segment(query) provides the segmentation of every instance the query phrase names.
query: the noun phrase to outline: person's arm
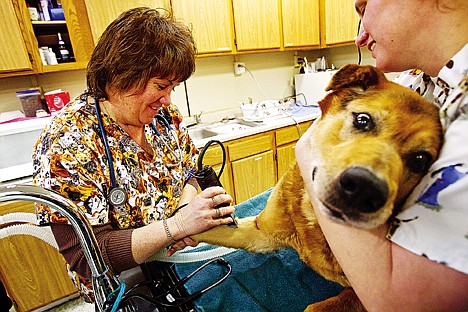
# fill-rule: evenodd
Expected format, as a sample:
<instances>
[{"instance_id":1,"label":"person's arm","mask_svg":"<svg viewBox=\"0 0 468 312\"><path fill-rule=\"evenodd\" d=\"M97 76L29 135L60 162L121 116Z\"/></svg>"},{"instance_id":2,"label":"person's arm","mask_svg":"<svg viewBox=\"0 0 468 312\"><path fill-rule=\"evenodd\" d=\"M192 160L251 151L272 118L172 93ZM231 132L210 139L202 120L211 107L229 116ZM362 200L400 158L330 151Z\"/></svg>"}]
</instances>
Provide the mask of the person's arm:
<instances>
[{"instance_id":1,"label":"person's arm","mask_svg":"<svg viewBox=\"0 0 468 312\"><path fill-rule=\"evenodd\" d=\"M311 155L310 151L313 147L310 140L311 127L296 144L296 156L307 190L311 197L318 220L329 245L361 301L369 311L468 311L468 275L414 254L386 239L388 226L382 226L373 230L363 230L336 223L324 216L317 207L321 204L314 198L313 186L311 181L312 173L311 163L307 155Z\"/></svg>"},{"instance_id":2,"label":"person's arm","mask_svg":"<svg viewBox=\"0 0 468 312\"><path fill-rule=\"evenodd\" d=\"M92 230L94 234L104 261L113 273L118 274L123 271L137 266L132 254L131 245L132 229L124 230L114 230L110 224L100 226L93 226ZM50 226L59 247L59 251L63 256L68 264L70 265L70 269L87 278L91 278L91 272L87 260L81 247L79 239L71 225L58 223L50 223Z\"/></svg>"},{"instance_id":3,"label":"person's arm","mask_svg":"<svg viewBox=\"0 0 468 312\"><path fill-rule=\"evenodd\" d=\"M97 241L104 260L113 272L117 274L123 271L137 266L160 250L173 244L167 234L162 221L158 221L137 229L114 230L111 225L93 226L92 229ZM211 197L216 196L217 203L229 202L233 199L224 193L224 189L217 187L208 189L199 196L193 197L189 204L173 217L167 219L167 226L173 239L177 241L177 246L170 254L191 244L187 236L200 232L221 224L227 224L232 221L230 217L217 218L214 209L210 209L208 205L212 202ZM77 235L70 224L51 223L50 226L58 244L60 253L62 254L72 270L85 277L90 278L91 273ZM220 214L224 216L234 212L234 207L223 207ZM193 185L188 186L189 193L193 192Z\"/></svg>"},{"instance_id":4,"label":"person's arm","mask_svg":"<svg viewBox=\"0 0 468 312\"><path fill-rule=\"evenodd\" d=\"M212 198L215 197L215 201L219 204L227 202L232 202L232 197L226 193L224 189L220 187L209 187L192 198L186 206L180 209L172 216L165 221L154 222L145 226L134 230L132 234L132 249L134 258L137 263L142 263L156 252L168 246L172 246L174 250L167 254L170 256L176 250L180 250L189 245L193 246L197 243L189 238L190 235L196 234L202 232L219 225L229 224L233 221L229 215L235 212L235 207L229 206L219 208L219 215L214 208Z\"/></svg>"}]
</instances>

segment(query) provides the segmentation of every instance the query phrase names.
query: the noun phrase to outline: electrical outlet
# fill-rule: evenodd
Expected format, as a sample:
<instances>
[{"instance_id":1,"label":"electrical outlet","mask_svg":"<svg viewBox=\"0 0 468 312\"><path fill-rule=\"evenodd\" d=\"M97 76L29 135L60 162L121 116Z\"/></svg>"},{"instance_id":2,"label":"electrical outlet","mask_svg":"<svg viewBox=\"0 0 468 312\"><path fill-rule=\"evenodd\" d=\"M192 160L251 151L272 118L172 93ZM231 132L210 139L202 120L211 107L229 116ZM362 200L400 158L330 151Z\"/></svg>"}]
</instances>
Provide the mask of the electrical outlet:
<instances>
[{"instance_id":1,"label":"electrical outlet","mask_svg":"<svg viewBox=\"0 0 468 312\"><path fill-rule=\"evenodd\" d=\"M245 67L245 63L241 62L234 62L234 74L236 75L240 75L244 73L245 73L246 69Z\"/></svg>"}]
</instances>

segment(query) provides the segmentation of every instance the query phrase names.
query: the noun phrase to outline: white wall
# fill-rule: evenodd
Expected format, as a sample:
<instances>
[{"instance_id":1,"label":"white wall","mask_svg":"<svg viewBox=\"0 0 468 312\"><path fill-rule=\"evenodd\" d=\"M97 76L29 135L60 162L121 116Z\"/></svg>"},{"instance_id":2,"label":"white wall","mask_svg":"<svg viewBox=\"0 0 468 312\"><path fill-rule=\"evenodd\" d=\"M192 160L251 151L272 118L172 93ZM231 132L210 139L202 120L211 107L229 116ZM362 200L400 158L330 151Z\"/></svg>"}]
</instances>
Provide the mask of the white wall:
<instances>
[{"instance_id":1,"label":"white wall","mask_svg":"<svg viewBox=\"0 0 468 312\"><path fill-rule=\"evenodd\" d=\"M240 101L246 101L250 97L255 101L266 99L257 85L262 88L269 98L277 99L294 94L293 77L299 70L293 67L294 52L270 52L268 53L260 53L202 58L197 58L197 69L195 73L187 82L188 95L191 114L206 112L213 112L238 107ZM42 75L8 78L0 78L0 112L21 109L21 105L15 94L16 91L40 85L45 92L60 88L69 91L72 97L77 95L86 89L85 76L85 70L72 71L46 74ZM348 63L358 63L358 57L357 48L353 45L343 47L308 51L297 51L298 55L306 56L309 61L325 55L329 64L334 64L337 68ZM172 101L177 104L184 115L188 115L183 84L181 84L173 94ZM234 60L245 63L247 69L252 73L253 77L247 72L239 76L234 75L233 66ZM362 50L362 64L376 64L367 51Z\"/></svg>"}]
</instances>

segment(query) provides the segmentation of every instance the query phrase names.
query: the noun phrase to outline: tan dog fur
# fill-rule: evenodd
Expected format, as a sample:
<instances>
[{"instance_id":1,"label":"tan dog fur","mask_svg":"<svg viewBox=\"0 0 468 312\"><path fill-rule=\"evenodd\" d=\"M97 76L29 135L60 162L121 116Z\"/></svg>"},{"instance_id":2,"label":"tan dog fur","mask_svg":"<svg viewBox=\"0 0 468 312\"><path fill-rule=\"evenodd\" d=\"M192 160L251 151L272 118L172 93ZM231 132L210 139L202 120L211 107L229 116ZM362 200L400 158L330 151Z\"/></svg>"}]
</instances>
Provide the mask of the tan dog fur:
<instances>
[{"instance_id":1,"label":"tan dog fur","mask_svg":"<svg viewBox=\"0 0 468 312\"><path fill-rule=\"evenodd\" d=\"M319 103L323 115L314 122L312 135L314 147L310 160L314 167L313 180L318 197L324 205L323 212L335 221L366 229L371 229L388 221L427 171L428 167L436 158L442 143L442 134L437 108L409 89L388 81L379 70L371 66L347 65L334 75L327 89L332 91ZM238 229L222 226L194 236L195 240L228 247L239 248L258 253L269 253L288 246L294 248L306 264L326 278L339 283L347 288L337 296L321 302L309 305L306 311L358 311L364 309L332 253L318 224L298 167L295 163L288 172L280 179L269 198L266 207L258 216L240 219ZM377 189L381 189L382 196L372 197L375 192L371 192L369 201L376 201L379 206L362 210L358 207L350 207L350 198L343 198L338 190L343 188L340 176L349 168L370 172L371 182L376 180ZM356 125L356 116L361 113L371 117L373 127L366 128L365 117L363 130Z\"/></svg>"}]
</instances>

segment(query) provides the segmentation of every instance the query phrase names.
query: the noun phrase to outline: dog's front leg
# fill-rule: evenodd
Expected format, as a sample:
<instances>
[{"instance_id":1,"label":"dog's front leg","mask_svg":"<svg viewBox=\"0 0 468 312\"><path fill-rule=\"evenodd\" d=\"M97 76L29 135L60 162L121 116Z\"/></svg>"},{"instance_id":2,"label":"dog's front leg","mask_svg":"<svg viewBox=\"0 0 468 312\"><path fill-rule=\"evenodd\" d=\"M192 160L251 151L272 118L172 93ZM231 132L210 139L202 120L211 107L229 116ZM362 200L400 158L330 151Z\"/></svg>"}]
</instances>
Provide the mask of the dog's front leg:
<instances>
[{"instance_id":1,"label":"dog's front leg","mask_svg":"<svg viewBox=\"0 0 468 312\"><path fill-rule=\"evenodd\" d=\"M257 223L257 216L243 218L238 220L238 228L233 228L226 226L219 226L199 234L190 236L198 242L205 242L214 245L229 247L233 248L244 249L250 252L261 253L267 253L275 251L285 247L282 243L274 239L272 236L258 228Z\"/></svg>"},{"instance_id":2,"label":"dog's front leg","mask_svg":"<svg viewBox=\"0 0 468 312\"><path fill-rule=\"evenodd\" d=\"M336 296L326 299L326 300L309 305L304 311L305 312L360 312L364 312L366 311L352 288L350 287L344 289L341 293Z\"/></svg>"}]
</instances>

